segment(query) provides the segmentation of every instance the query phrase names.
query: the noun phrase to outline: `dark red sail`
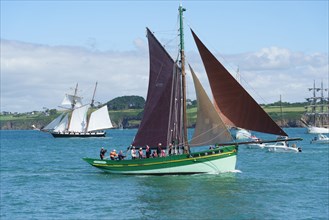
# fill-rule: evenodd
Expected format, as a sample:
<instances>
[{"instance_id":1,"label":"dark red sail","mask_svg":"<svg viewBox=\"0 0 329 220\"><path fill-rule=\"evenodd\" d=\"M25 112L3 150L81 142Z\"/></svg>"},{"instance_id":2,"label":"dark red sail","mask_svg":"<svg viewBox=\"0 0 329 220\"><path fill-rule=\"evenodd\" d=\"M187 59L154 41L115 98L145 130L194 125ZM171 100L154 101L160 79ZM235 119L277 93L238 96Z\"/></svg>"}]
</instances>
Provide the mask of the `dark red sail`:
<instances>
[{"instance_id":1,"label":"dark red sail","mask_svg":"<svg viewBox=\"0 0 329 220\"><path fill-rule=\"evenodd\" d=\"M147 97L142 120L137 133L133 142L133 145L143 147L148 144L152 148L156 148L158 143L162 143L163 146L167 146L171 141L176 141L180 142L180 135L181 131L180 126L181 113L180 94L181 88L179 79L180 71L177 65L148 28L147 33L149 48L150 63L149 84Z\"/></svg>"},{"instance_id":2,"label":"dark red sail","mask_svg":"<svg viewBox=\"0 0 329 220\"><path fill-rule=\"evenodd\" d=\"M206 70L214 99L215 104L220 111L218 112L223 115L225 123L228 125L246 129L261 132L279 135L288 136L269 116L248 93L234 78L225 68L205 46L192 30L191 30Z\"/></svg>"}]
</instances>

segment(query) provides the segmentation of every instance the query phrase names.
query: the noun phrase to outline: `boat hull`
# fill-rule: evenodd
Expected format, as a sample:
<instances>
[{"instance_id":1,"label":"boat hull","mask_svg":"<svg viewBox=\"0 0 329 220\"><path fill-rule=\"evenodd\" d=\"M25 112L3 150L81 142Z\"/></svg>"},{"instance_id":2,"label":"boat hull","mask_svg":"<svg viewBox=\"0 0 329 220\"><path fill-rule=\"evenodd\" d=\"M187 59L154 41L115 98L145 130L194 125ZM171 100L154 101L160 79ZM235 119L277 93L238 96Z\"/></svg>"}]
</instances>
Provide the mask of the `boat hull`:
<instances>
[{"instance_id":1,"label":"boat hull","mask_svg":"<svg viewBox=\"0 0 329 220\"><path fill-rule=\"evenodd\" d=\"M96 137L105 137L106 133L107 132L63 132L51 132L52 136L55 138L68 138L77 137L81 138Z\"/></svg>"},{"instance_id":2,"label":"boat hull","mask_svg":"<svg viewBox=\"0 0 329 220\"><path fill-rule=\"evenodd\" d=\"M308 129L308 133L313 134L328 133L329 133L329 128L322 127L318 127L313 126L306 128Z\"/></svg>"},{"instance_id":3,"label":"boat hull","mask_svg":"<svg viewBox=\"0 0 329 220\"><path fill-rule=\"evenodd\" d=\"M311 143L312 144L329 144L329 139L325 140L315 140L317 141L312 140Z\"/></svg>"},{"instance_id":4,"label":"boat hull","mask_svg":"<svg viewBox=\"0 0 329 220\"><path fill-rule=\"evenodd\" d=\"M317 137L316 137L311 140L311 144L329 144L329 137L325 135L321 134L318 134Z\"/></svg>"},{"instance_id":5,"label":"boat hull","mask_svg":"<svg viewBox=\"0 0 329 220\"><path fill-rule=\"evenodd\" d=\"M279 152L283 153L292 152L297 153L300 151L296 148L286 147L267 147L268 151L271 152Z\"/></svg>"},{"instance_id":6,"label":"boat hull","mask_svg":"<svg viewBox=\"0 0 329 220\"><path fill-rule=\"evenodd\" d=\"M278 146L272 145L270 146L266 146L265 148L270 152L287 153L296 153L301 152L301 148L297 148L285 146Z\"/></svg>"},{"instance_id":7,"label":"boat hull","mask_svg":"<svg viewBox=\"0 0 329 220\"><path fill-rule=\"evenodd\" d=\"M262 149L267 145L263 144L250 144L246 145L248 149Z\"/></svg>"},{"instance_id":8,"label":"boat hull","mask_svg":"<svg viewBox=\"0 0 329 220\"><path fill-rule=\"evenodd\" d=\"M213 149L211 150L193 153L190 154L176 155L164 157L128 160L104 160L89 158L82 158L91 165L100 169L106 172L117 174L142 175L181 175L188 174L215 173L220 173L234 171L236 166L238 146L228 146L226 147Z\"/></svg>"}]
</instances>

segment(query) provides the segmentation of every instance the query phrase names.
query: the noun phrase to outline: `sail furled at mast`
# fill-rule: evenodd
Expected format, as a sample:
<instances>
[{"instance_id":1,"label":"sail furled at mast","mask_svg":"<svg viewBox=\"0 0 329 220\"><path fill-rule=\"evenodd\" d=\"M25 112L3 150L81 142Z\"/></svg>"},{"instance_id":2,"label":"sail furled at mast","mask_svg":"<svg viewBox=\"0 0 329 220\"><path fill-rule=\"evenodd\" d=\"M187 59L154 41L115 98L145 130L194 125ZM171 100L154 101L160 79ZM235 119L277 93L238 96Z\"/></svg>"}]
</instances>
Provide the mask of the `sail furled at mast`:
<instances>
[{"instance_id":1,"label":"sail furled at mast","mask_svg":"<svg viewBox=\"0 0 329 220\"><path fill-rule=\"evenodd\" d=\"M169 118L169 122L167 136L167 144L171 143L175 145L180 145L183 141L182 112L182 99L181 101L182 93L182 89L181 68L180 68L176 65L174 65L173 74L172 86L171 97L170 105Z\"/></svg>"},{"instance_id":2,"label":"sail furled at mast","mask_svg":"<svg viewBox=\"0 0 329 220\"><path fill-rule=\"evenodd\" d=\"M214 103L226 124L233 127L237 127L260 132L286 136L288 136L270 117L247 92L234 78L207 48L191 29L192 34L197 46L205 68L207 73L209 82L214 99Z\"/></svg>"},{"instance_id":3,"label":"sail furled at mast","mask_svg":"<svg viewBox=\"0 0 329 220\"><path fill-rule=\"evenodd\" d=\"M66 105L72 105L77 108L82 106L83 105L82 102L82 98L78 96L75 95L65 94L65 96L61 104L65 106Z\"/></svg>"},{"instance_id":4,"label":"sail furled at mast","mask_svg":"<svg viewBox=\"0 0 329 220\"><path fill-rule=\"evenodd\" d=\"M150 67L148 92L144 110L143 118L140 125L132 145L143 147L148 144L151 148L155 148L160 142L164 147L176 139L178 142L181 136L180 124L181 116L180 112L181 104L180 94L181 88L179 84L181 82L178 78L180 72L179 68L174 61L148 28L147 33L149 47Z\"/></svg>"},{"instance_id":5,"label":"sail furled at mast","mask_svg":"<svg viewBox=\"0 0 329 220\"><path fill-rule=\"evenodd\" d=\"M195 128L193 136L189 143L190 147L196 146L200 146L211 145L219 143L232 142L232 137L226 126L222 120L221 120L220 116L216 110L201 84L199 80L195 74L191 66L189 66L194 82L197 99L197 119Z\"/></svg>"}]
</instances>

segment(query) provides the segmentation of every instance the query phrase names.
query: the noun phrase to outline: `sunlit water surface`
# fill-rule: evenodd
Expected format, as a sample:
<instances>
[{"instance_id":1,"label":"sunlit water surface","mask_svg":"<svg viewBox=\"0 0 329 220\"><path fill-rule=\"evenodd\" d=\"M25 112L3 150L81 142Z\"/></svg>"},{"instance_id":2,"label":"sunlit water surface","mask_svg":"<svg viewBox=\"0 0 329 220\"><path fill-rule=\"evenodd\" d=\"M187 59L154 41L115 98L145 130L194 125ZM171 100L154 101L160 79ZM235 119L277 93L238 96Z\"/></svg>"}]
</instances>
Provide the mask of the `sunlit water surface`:
<instances>
[{"instance_id":1,"label":"sunlit water surface","mask_svg":"<svg viewBox=\"0 0 329 220\"><path fill-rule=\"evenodd\" d=\"M83 157L99 157L99 148L104 147L108 149L125 150L134 137L136 130L109 130L106 138L76 139L55 139L47 133L36 131L0 131L1 137L1 220L10 219L328 219L328 183L329 157L327 145L311 145L310 141L314 136L306 133L306 129L285 129L291 137L303 137L303 141L299 142L303 149L303 153L272 153L257 149L247 149L241 145L239 149L237 168L234 172L217 175L163 176L128 176L107 174L89 165L82 160ZM260 138L268 139L268 137L257 133Z\"/></svg>"}]
</instances>

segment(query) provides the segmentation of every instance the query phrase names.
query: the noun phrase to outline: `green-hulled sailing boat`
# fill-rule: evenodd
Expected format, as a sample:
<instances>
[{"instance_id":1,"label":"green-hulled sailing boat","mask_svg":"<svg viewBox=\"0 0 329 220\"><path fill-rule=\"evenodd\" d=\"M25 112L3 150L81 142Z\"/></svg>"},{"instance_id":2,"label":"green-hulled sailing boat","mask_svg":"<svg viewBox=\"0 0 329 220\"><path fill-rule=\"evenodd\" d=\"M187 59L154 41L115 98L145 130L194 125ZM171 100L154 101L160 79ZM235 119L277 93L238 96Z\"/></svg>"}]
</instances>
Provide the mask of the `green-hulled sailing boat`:
<instances>
[{"instance_id":1,"label":"green-hulled sailing boat","mask_svg":"<svg viewBox=\"0 0 329 220\"><path fill-rule=\"evenodd\" d=\"M161 157L138 159L113 160L89 158L82 158L93 166L107 172L121 174L140 174L153 175L178 174L220 173L234 171L236 167L238 143L234 143L231 135L221 117L232 121L237 126L250 129L240 122L246 120L245 115L233 116L226 113L235 112L235 108L247 108L260 115L246 115L257 120L262 120L264 124L258 123L254 130L287 136L281 128L274 123L271 119L248 94L202 43L193 31L192 32L205 66L214 96L215 104L214 106L190 66L190 70L194 82L198 105L197 120L192 139L188 141L187 137L185 63L183 32L183 13L185 9L179 6L180 24L180 53L179 60L174 61L155 37L151 31L147 28L147 35L149 47L150 64L149 85L143 118L132 145L144 148L148 145L155 150L160 142L169 153L168 146L173 145L173 154ZM226 103L231 91L237 92L243 95L242 103L237 107L235 103ZM199 152L191 152L190 147L199 147L203 146L207 147ZM219 84L224 84L229 83L225 88L217 88ZM224 103L229 105L224 107L224 111L219 110ZM221 146L209 150L209 145ZM174 149L183 149L182 151ZM224 93L219 92L224 90Z\"/></svg>"}]
</instances>

